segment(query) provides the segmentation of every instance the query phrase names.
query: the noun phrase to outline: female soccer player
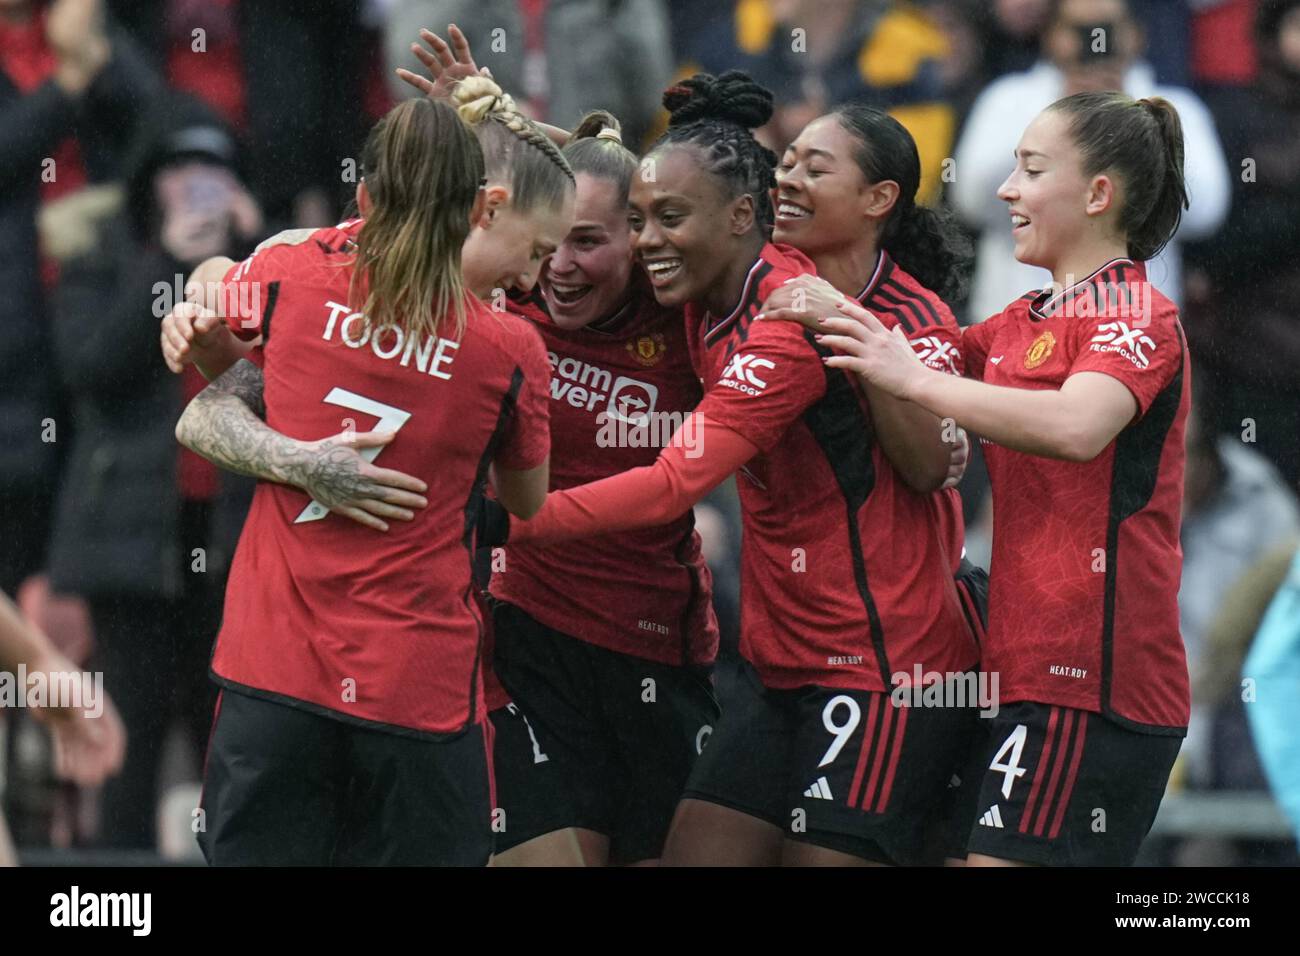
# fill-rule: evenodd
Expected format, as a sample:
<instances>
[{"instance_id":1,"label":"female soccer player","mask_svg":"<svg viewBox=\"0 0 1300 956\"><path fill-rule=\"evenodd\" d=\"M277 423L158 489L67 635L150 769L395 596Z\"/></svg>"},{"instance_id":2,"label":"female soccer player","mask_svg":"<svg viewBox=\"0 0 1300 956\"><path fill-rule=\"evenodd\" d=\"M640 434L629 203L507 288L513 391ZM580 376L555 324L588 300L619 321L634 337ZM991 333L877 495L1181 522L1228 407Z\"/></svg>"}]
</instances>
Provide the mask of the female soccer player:
<instances>
[{"instance_id":1,"label":"female soccer player","mask_svg":"<svg viewBox=\"0 0 1300 956\"><path fill-rule=\"evenodd\" d=\"M765 242L775 159L750 133L771 116L771 95L738 72L696 76L665 93L671 126L633 179L630 199L637 251L661 305L685 308L694 361L707 390L696 416L696 442L676 441L650 466L551 495L534 521L515 523L512 544L651 526L676 518L738 468L744 522L741 652L751 664L741 693L714 729L676 814L663 861L670 863L810 863L911 862L920 858L923 832L961 755L969 713L957 708L910 709L891 699L890 689L911 685L913 665L945 675L971 668L977 653L962 618L930 499L905 487L873 436L851 380L826 368L810 337L791 323L753 321L761 303L784 281L810 271L813 265L797 252Z\"/></svg>"},{"instance_id":2,"label":"female soccer player","mask_svg":"<svg viewBox=\"0 0 1300 956\"><path fill-rule=\"evenodd\" d=\"M707 675L716 655L718 632L711 604L711 581L689 511L657 527L546 545L513 545L498 555L492 579L495 671L510 694L488 675L488 701L495 730L494 765L504 826L497 835L497 865L573 862L574 836L587 864L657 862L676 806L701 745L719 716ZM535 322L551 355L552 488L565 488L652 463L660 447L700 400L700 380L692 369L681 311L657 305L643 271L634 261L626 200L638 160L622 145L615 118L599 111L583 119L564 151L577 179L575 225L544 267L535 295L513 299L511 309Z\"/></svg>"},{"instance_id":3,"label":"female soccer player","mask_svg":"<svg viewBox=\"0 0 1300 956\"><path fill-rule=\"evenodd\" d=\"M471 596L472 529L490 471L502 505L519 515L535 511L547 484L546 353L533 329L466 294L460 253L490 200L481 194L485 159L473 134L449 106L416 99L398 106L374 129L366 145L356 203L365 219L353 241L337 242L331 229L300 245L274 245L230 269L225 279L226 302L255 302L250 315L226 310L236 333L263 337L265 392L241 360L194 400L176 428L181 442L227 467L263 474L245 461L268 440L284 451L275 478L292 478L301 468L301 454L267 428L305 437L336 432L342 418L370 420L399 435L384 450L387 459L437 488L422 513L375 501L376 514L409 519L380 537L329 514L329 508L282 483L259 484L234 561L212 671L223 689L205 769L203 849L210 862L484 864L490 852L492 799L479 665L482 624ZM572 174L561 156L541 155L528 171L533 200L563 222L571 215ZM507 244L536 251L537 238L522 228ZM475 101L461 107L481 119L495 104ZM523 138L502 119L502 138Z\"/></svg>"},{"instance_id":4,"label":"female soccer player","mask_svg":"<svg viewBox=\"0 0 1300 956\"><path fill-rule=\"evenodd\" d=\"M1017 260L1051 269L1054 285L1013 302L1001 313L965 331L962 344L969 380L934 374L895 333L852 302L838 306L848 318L825 319L823 343L839 351L826 364L860 373L879 387L983 435L993 491L994 533L989 630L983 666L1000 672L1003 707L991 724L965 823L970 865L1019 863L1109 865L1132 864L1157 812L1190 712L1188 677L1176 603L1180 574L1179 522L1184 466L1183 435L1189 400L1188 357L1175 306L1146 280L1145 263L1169 241L1187 204L1180 121L1174 108L1161 98L1136 101L1120 93L1084 93L1057 101L1030 124L1017 146L1015 168L998 192L1009 207Z\"/></svg>"},{"instance_id":5,"label":"female soccer player","mask_svg":"<svg viewBox=\"0 0 1300 956\"><path fill-rule=\"evenodd\" d=\"M801 276L782 286L764 304L763 318L804 320L810 315L834 314L835 304L849 296L873 312L886 327L900 327L927 367L958 376L963 373L959 327L944 299L959 297L971 262L970 245L945 217L914 202L920 179L920 162L914 139L898 121L877 109L851 103L809 123L786 149L778 167L774 242L789 244L809 256L817 267L817 276ZM917 491L928 491L948 473L953 427L921 407L866 385L873 427L884 451L906 482ZM975 635L983 634L988 575L964 558L964 521L959 495L950 487L936 494L935 511L944 533L964 612Z\"/></svg>"}]
</instances>

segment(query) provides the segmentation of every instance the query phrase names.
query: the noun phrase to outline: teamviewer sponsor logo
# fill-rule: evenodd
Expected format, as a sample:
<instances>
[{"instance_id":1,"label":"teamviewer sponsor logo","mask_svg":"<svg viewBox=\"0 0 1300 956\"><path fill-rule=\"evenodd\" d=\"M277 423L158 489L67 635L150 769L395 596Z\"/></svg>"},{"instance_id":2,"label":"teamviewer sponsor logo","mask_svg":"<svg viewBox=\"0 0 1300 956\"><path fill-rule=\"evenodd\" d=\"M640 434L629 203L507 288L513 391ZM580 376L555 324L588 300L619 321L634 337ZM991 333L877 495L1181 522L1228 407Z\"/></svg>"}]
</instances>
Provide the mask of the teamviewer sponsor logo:
<instances>
[{"instance_id":1,"label":"teamviewer sponsor logo","mask_svg":"<svg viewBox=\"0 0 1300 956\"><path fill-rule=\"evenodd\" d=\"M1139 368L1145 368L1151 364L1151 359L1147 352L1149 348L1153 353L1156 348L1155 340L1143 332L1141 328L1129 328L1128 322L1105 322L1097 327L1097 334L1092 337L1092 351L1097 352L1117 352Z\"/></svg>"},{"instance_id":2,"label":"teamviewer sponsor logo","mask_svg":"<svg viewBox=\"0 0 1300 956\"><path fill-rule=\"evenodd\" d=\"M769 383L759 373L774 370L775 366L774 361L751 354L738 354L732 356L719 381L720 386L736 389L746 394L753 395L760 395Z\"/></svg>"},{"instance_id":3,"label":"teamviewer sponsor logo","mask_svg":"<svg viewBox=\"0 0 1300 956\"><path fill-rule=\"evenodd\" d=\"M658 396L658 389L654 385L621 375L614 383L608 403L607 414L612 418L623 421L630 425L639 426L646 424L654 414Z\"/></svg>"}]
</instances>

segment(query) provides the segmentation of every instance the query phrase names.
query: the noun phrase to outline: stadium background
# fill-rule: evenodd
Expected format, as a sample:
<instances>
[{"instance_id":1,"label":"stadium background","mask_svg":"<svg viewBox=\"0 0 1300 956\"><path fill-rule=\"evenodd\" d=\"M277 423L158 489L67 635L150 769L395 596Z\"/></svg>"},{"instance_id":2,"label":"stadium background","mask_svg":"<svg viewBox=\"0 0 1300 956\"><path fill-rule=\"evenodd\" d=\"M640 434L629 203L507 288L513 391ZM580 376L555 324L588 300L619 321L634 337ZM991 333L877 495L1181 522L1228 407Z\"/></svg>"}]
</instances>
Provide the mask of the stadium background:
<instances>
[{"instance_id":1,"label":"stadium background","mask_svg":"<svg viewBox=\"0 0 1300 956\"><path fill-rule=\"evenodd\" d=\"M1187 150L1204 184L1178 238L1180 268L1151 274L1181 306L1197 369L1183 531L1185 566L1180 604L1194 687L1194 721L1144 863L1294 864L1294 828L1279 810L1254 748L1241 691L1242 662L1300 541L1300 386L1300 325L1292 305L1300 294L1300 0L934 0L912 3L836 0L0 0L0 503L0 586L74 659L102 673L131 735L125 772L99 794L54 781L44 729L20 712L0 713L0 788L5 813L24 862L195 860L190 821L213 696L205 675L227 565L249 489L176 448L171 432L185 400L202 387L197 372L177 379L164 370L156 343L159 306L196 262L212 254L244 255L257 240L284 227L332 225L355 189L358 147L369 125L408 90L392 76L394 66L419 67L407 48L422 25L440 31L453 21L468 33L477 59L536 117L569 126L589 107L613 110L634 149L663 127L658 93L676 74L741 67L777 92L778 115L762 135L779 149L811 118L852 99L889 109L912 131L922 153L924 201L949 205L990 255L1005 218L962 196L963 170L1009 152L1020 129L991 130L997 97L1028 97L1070 73L1071 45L1050 24L1132 23L1103 68L1130 93L1171 86L1208 119ZM735 648L739 525L733 491L724 487L696 512L715 577L725 647ZM988 564L990 513L978 459L962 484L972 559ZM110 53L83 93L51 91L49 76L102 41ZM1006 275L977 270L968 302L952 303L964 323L981 320L980 294ZM195 158L210 172L179 187L169 173ZM62 5L64 33L52 43L41 18ZM133 810L108 827L100 819L105 800Z\"/></svg>"}]
</instances>

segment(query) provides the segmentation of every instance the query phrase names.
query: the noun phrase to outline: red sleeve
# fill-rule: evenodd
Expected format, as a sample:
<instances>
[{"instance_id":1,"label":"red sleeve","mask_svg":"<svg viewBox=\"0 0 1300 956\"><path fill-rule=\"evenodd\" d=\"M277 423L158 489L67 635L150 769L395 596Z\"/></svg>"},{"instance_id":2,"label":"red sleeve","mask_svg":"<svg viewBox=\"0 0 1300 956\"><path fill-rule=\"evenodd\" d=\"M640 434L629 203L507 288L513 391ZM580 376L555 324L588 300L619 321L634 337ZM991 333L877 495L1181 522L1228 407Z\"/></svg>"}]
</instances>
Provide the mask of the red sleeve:
<instances>
[{"instance_id":1,"label":"red sleeve","mask_svg":"<svg viewBox=\"0 0 1300 956\"><path fill-rule=\"evenodd\" d=\"M1154 304L1149 322L1139 317L1079 319L1073 323L1072 331L1077 336L1073 353L1075 357L1069 374L1087 371L1103 373L1117 379L1128 388L1137 402L1140 416L1144 415L1157 395L1184 366L1183 343L1176 310L1170 303Z\"/></svg>"},{"instance_id":2,"label":"red sleeve","mask_svg":"<svg viewBox=\"0 0 1300 956\"><path fill-rule=\"evenodd\" d=\"M917 355L928 368L960 377L964 374L965 364L961 348L961 334L959 329L942 325L931 325L906 334L908 339Z\"/></svg>"},{"instance_id":3,"label":"red sleeve","mask_svg":"<svg viewBox=\"0 0 1300 956\"><path fill-rule=\"evenodd\" d=\"M548 495L542 509L531 520L512 519L509 543L574 538L661 525L676 519L758 453L758 449L741 435L696 413L689 416L675 435L672 444L661 452L654 464Z\"/></svg>"},{"instance_id":4,"label":"red sleeve","mask_svg":"<svg viewBox=\"0 0 1300 956\"><path fill-rule=\"evenodd\" d=\"M299 246L279 245L255 253L230 268L224 277L221 299L225 321L235 335L244 340L257 338L275 306L276 292L272 287L286 272L286 261Z\"/></svg>"},{"instance_id":5,"label":"red sleeve","mask_svg":"<svg viewBox=\"0 0 1300 956\"><path fill-rule=\"evenodd\" d=\"M540 336L534 327L519 319L520 341L522 346L518 359L523 381L515 400L515 409L509 420L503 441L493 460L500 467L512 470L528 470L540 466L550 455L549 408L548 392L551 372L546 349Z\"/></svg>"},{"instance_id":6,"label":"red sleeve","mask_svg":"<svg viewBox=\"0 0 1300 956\"><path fill-rule=\"evenodd\" d=\"M750 325L747 337L728 359L717 381L705 381L705 395L696 410L711 421L729 428L762 452L770 451L794 421L826 393L826 370L820 355L808 340L802 326L793 322L758 320Z\"/></svg>"},{"instance_id":7,"label":"red sleeve","mask_svg":"<svg viewBox=\"0 0 1300 956\"><path fill-rule=\"evenodd\" d=\"M965 375L974 379L983 380L985 364L987 360L990 342L995 328L989 320L962 329L960 340Z\"/></svg>"}]
</instances>

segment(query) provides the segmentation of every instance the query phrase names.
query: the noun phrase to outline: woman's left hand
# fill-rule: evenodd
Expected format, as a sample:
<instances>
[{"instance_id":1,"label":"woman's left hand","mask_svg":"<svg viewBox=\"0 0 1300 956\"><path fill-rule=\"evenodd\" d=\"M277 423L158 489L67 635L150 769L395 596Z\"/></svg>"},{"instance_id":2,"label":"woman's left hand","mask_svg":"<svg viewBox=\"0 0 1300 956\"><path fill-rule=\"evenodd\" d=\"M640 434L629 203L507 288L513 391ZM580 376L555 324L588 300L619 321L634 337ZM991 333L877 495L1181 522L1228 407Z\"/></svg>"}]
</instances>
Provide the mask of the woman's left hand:
<instances>
[{"instance_id":1,"label":"woman's left hand","mask_svg":"<svg viewBox=\"0 0 1300 956\"><path fill-rule=\"evenodd\" d=\"M924 377L932 373L920 360L900 327L889 330L868 310L856 303L847 300L836 306L843 317L825 318L821 324L822 333L816 337L819 342L835 350L836 354L823 359L828 366L846 369L861 375L872 384L898 398L909 400Z\"/></svg>"},{"instance_id":2,"label":"woman's left hand","mask_svg":"<svg viewBox=\"0 0 1300 956\"><path fill-rule=\"evenodd\" d=\"M399 67L396 71L399 78L431 99L444 99L450 96L452 88L460 80L477 75L492 76L487 67L480 69L474 61L469 43L461 30L453 24L448 29L449 44L436 34L427 29L420 30L420 37L433 51L417 43L412 43L410 50L427 69L430 79L408 70Z\"/></svg>"}]
</instances>

